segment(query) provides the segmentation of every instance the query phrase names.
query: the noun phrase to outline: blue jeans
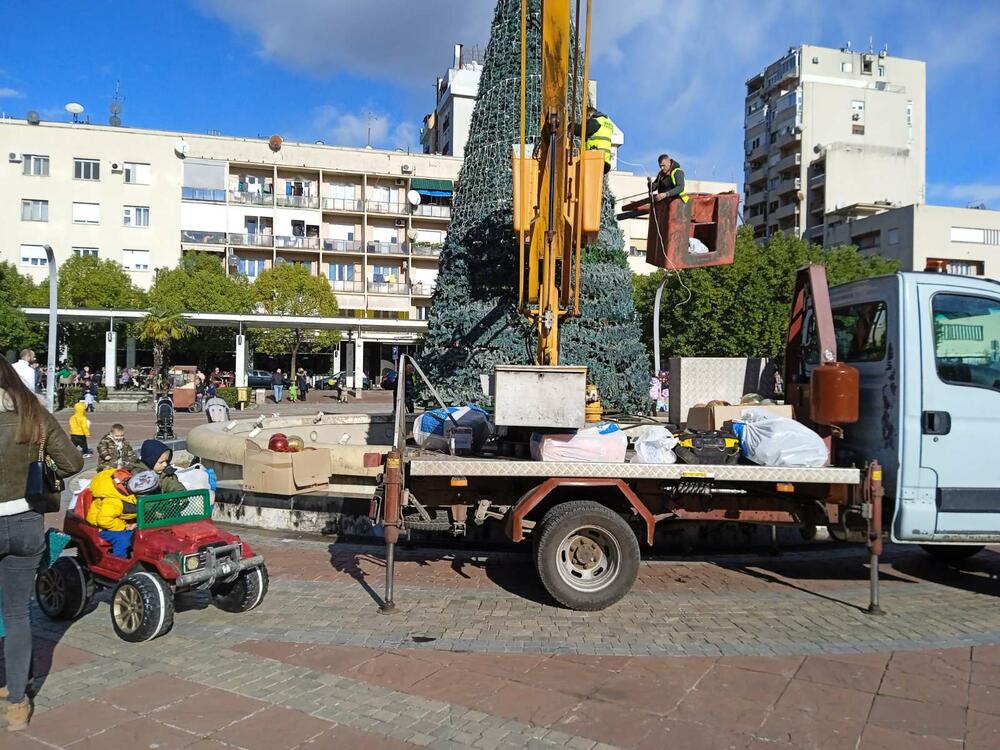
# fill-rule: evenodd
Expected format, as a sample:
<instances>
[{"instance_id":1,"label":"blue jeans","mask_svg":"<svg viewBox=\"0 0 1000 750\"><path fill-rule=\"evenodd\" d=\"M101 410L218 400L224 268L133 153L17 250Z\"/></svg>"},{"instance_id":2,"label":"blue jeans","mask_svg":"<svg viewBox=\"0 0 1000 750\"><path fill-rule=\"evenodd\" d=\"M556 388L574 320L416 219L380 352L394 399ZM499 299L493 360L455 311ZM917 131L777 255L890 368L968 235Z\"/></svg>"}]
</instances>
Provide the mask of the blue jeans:
<instances>
[{"instance_id":1,"label":"blue jeans","mask_svg":"<svg viewBox=\"0 0 1000 750\"><path fill-rule=\"evenodd\" d=\"M118 557L127 558L129 550L132 544L132 540L134 532L130 530L115 531L107 530L102 530L99 534L100 537L110 542L112 547L112 554Z\"/></svg>"},{"instance_id":2,"label":"blue jeans","mask_svg":"<svg viewBox=\"0 0 1000 750\"><path fill-rule=\"evenodd\" d=\"M24 698L29 676L32 653L32 639L29 612L29 603L33 591L35 575L46 545L42 515L33 510L10 516L0 516L0 590L3 594L2 599L3 620L6 630L4 641L4 654L10 703L20 703Z\"/></svg>"},{"instance_id":3,"label":"blue jeans","mask_svg":"<svg viewBox=\"0 0 1000 750\"><path fill-rule=\"evenodd\" d=\"M274 385L273 387L274 395L274 399L276 403L281 401L282 397L283 385Z\"/></svg>"}]
</instances>

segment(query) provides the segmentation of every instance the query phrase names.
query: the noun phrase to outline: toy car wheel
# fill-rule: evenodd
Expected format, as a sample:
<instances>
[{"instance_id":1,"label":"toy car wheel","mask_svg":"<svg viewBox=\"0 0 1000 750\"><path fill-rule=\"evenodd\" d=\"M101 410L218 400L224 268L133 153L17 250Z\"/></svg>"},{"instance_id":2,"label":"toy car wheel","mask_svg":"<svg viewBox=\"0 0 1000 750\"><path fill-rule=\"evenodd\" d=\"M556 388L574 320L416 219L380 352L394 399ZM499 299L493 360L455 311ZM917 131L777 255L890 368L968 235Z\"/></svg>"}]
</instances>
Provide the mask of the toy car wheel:
<instances>
[{"instance_id":1,"label":"toy car wheel","mask_svg":"<svg viewBox=\"0 0 1000 750\"><path fill-rule=\"evenodd\" d=\"M37 601L41 610L47 617L57 620L71 620L80 616L86 607L94 593L94 584L87 569L74 557L62 557L37 576L35 585Z\"/></svg>"},{"instance_id":2,"label":"toy car wheel","mask_svg":"<svg viewBox=\"0 0 1000 750\"><path fill-rule=\"evenodd\" d=\"M269 580L266 566L262 565L253 569L242 571L236 579L228 583L224 582L217 583L210 589L215 604L218 608L228 612L239 613L248 611L258 606L263 600L267 592Z\"/></svg>"},{"instance_id":3,"label":"toy car wheel","mask_svg":"<svg viewBox=\"0 0 1000 750\"><path fill-rule=\"evenodd\" d=\"M174 608L172 593L162 579L154 573L142 571L129 575L120 581L114 590L111 603L111 615L114 628L119 637L128 642L141 642L151 640L169 631L173 624Z\"/></svg>"}]
</instances>

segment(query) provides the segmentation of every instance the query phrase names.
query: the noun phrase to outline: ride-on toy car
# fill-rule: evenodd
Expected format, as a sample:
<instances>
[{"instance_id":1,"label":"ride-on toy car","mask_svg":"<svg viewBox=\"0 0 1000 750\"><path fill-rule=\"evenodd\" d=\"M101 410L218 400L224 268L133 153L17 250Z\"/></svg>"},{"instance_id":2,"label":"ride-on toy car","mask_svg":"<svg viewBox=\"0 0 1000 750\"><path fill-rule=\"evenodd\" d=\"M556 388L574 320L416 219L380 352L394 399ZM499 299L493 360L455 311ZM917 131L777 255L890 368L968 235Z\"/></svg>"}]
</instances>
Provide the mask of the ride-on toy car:
<instances>
[{"instance_id":1,"label":"ride-on toy car","mask_svg":"<svg viewBox=\"0 0 1000 750\"><path fill-rule=\"evenodd\" d=\"M63 531L72 538L68 546L76 548L76 556L64 556L36 578L36 595L41 610L50 618L64 620L77 618L85 609L99 587L113 589L110 611L113 627L120 638L132 642L148 641L171 630L174 616L174 594L185 591L208 590L216 606L227 612L247 612L262 603L268 589L268 577L263 557L256 554L247 543L212 524L209 492L201 490L138 497L137 516L131 558L113 556L110 543L100 537L98 528L84 520L93 496L88 488L79 494L75 507L67 510Z\"/></svg>"}]
</instances>

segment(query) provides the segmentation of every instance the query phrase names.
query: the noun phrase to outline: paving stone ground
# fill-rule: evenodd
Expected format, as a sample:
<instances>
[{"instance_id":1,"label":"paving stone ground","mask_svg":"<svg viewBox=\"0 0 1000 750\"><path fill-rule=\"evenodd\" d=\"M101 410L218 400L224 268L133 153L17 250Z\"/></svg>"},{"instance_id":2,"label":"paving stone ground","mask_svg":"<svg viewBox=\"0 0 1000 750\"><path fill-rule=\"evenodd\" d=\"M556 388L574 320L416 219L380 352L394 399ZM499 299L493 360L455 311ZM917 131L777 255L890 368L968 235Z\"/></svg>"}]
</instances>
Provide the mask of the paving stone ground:
<instances>
[{"instance_id":1,"label":"paving stone ground","mask_svg":"<svg viewBox=\"0 0 1000 750\"><path fill-rule=\"evenodd\" d=\"M378 614L384 567L379 549L251 531L244 534L267 557L272 587L261 608L239 616L220 612L203 595L180 596L173 631L149 644L125 644L112 632L106 594L77 622L52 623L35 611L36 714L27 733L0 736L2 750L57 748L243 750L352 748L578 748L784 750L811 749L995 750L1000 747L1000 609L997 604L1000 552L989 550L957 567L940 567L917 550L891 547L883 560L882 618L864 613L868 592L864 549L827 544L782 554L645 560L634 592L606 612L578 613L556 607L540 589L527 556L515 552L403 551L397 570L396 613Z\"/></svg>"}]
</instances>

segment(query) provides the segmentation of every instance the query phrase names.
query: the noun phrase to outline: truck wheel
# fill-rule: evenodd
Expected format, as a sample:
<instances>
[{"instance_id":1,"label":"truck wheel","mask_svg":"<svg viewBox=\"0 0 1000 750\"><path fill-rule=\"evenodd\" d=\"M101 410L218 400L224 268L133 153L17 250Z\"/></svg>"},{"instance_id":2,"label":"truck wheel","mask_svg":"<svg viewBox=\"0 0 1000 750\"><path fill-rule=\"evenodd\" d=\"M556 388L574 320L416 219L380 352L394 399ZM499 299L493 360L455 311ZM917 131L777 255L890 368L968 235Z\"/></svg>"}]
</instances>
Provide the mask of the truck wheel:
<instances>
[{"instance_id":1,"label":"truck wheel","mask_svg":"<svg viewBox=\"0 0 1000 750\"><path fill-rule=\"evenodd\" d=\"M542 521L535 560L539 576L546 590L559 602L570 609L587 611L604 609L622 598L631 588L637 577L640 553L636 535L620 515L596 502L576 501L557 506L549 511Z\"/></svg>"},{"instance_id":2,"label":"truck wheel","mask_svg":"<svg viewBox=\"0 0 1000 750\"><path fill-rule=\"evenodd\" d=\"M38 575L35 582L36 598L40 608L47 617L57 620L71 620L80 616L88 604L94 593L94 584L87 569L74 557L62 557Z\"/></svg>"},{"instance_id":3,"label":"truck wheel","mask_svg":"<svg viewBox=\"0 0 1000 750\"><path fill-rule=\"evenodd\" d=\"M921 545L921 548L932 557L939 561L946 563L955 563L968 558L980 552L984 549L984 545Z\"/></svg>"},{"instance_id":4,"label":"truck wheel","mask_svg":"<svg viewBox=\"0 0 1000 750\"><path fill-rule=\"evenodd\" d=\"M227 612L240 613L248 611L259 605L263 600L267 592L269 580L265 565L249 570L242 571L236 579L228 583L223 582L215 584L211 589L213 600L217 607Z\"/></svg>"},{"instance_id":5,"label":"truck wheel","mask_svg":"<svg viewBox=\"0 0 1000 750\"><path fill-rule=\"evenodd\" d=\"M112 622L115 631L121 639L130 642L141 642L151 640L169 631L173 624L174 608L172 593L163 580L155 573L141 571L127 576L118 583L112 596L111 609Z\"/></svg>"}]
</instances>

